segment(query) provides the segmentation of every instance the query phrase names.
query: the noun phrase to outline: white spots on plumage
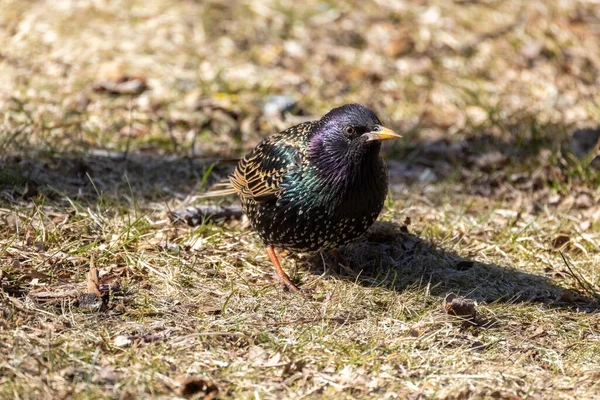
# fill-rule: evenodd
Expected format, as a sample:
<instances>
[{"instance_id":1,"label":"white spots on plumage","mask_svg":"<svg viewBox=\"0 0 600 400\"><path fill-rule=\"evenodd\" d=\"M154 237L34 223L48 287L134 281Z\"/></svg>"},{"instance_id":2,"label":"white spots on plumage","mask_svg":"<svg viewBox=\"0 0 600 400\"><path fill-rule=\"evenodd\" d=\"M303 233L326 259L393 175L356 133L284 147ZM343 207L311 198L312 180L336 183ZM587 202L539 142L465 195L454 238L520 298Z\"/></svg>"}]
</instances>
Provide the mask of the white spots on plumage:
<instances>
[{"instance_id":1,"label":"white spots on plumage","mask_svg":"<svg viewBox=\"0 0 600 400\"><path fill-rule=\"evenodd\" d=\"M351 209L335 206L330 187L325 187L317 181L310 165L305 164L308 154L306 142L315 125L302 124L265 140L260 155L255 152L240 164L246 164L241 170L245 174L239 182L254 185L249 194L258 193L258 189L264 189L266 193L272 193L274 189L282 191L276 194L277 202L260 202L250 198L242 198L244 210L261 238L268 244L280 247L305 251L332 248L342 245L362 235L375 220L383 204L383 198L362 207L359 201ZM281 150L285 147L293 148L295 153L291 155ZM294 178L288 178L291 170L293 170ZM288 193L283 199L280 193Z\"/></svg>"}]
</instances>

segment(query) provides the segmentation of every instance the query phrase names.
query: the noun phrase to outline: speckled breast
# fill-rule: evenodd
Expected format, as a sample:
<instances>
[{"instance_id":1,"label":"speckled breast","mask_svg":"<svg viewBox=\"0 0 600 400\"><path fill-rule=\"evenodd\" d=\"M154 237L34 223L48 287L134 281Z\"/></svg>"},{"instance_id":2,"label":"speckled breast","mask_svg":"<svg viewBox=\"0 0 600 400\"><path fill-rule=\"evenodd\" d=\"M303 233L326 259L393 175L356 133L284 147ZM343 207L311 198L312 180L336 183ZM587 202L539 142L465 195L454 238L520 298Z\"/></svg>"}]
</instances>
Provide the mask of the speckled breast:
<instances>
[{"instance_id":1,"label":"speckled breast","mask_svg":"<svg viewBox=\"0 0 600 400\"><path fill-rule=\"evenodd\" d=\"M292 204L280 204L275 200L259 204L250 204L245 207L245 211L249 218L253 227L265 244L281 248L302 251L315 251L334 248L345 244L364 234L377 218L384 204L385 192L379 195L367 204L357 204L353 207L348 205L336 207L321 205L309 207L304 205L300 202Z\"/></svg>"}]
</instances>

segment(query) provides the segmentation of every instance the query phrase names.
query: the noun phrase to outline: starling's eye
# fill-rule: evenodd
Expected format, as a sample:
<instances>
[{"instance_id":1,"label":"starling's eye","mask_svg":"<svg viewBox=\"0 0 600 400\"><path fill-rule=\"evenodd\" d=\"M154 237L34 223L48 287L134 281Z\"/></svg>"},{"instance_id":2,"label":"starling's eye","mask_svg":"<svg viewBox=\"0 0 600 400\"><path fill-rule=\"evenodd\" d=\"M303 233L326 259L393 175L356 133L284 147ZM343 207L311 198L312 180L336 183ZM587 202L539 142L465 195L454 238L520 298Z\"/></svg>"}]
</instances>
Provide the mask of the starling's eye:
<instances>
[{"instance_id":1,"label":"starling's eye","mask_svg":"<svg viewBox=\"0 0 600 400\"><path fill-rule=\"evenodd\" d=\"M345 134L348 136L353 136L355 133L356 132L354 127L350 126L347 126L345 129Z\"/></svg>"}]
</instances>

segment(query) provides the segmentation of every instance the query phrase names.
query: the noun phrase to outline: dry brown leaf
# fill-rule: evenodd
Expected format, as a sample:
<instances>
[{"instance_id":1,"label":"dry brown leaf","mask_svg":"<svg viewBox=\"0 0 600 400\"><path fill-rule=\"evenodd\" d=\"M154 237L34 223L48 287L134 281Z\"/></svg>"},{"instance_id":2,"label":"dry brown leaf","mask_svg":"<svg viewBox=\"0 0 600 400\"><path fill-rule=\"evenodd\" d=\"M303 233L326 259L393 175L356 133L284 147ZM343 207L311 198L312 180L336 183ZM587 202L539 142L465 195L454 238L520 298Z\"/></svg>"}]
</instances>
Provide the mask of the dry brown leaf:
<instances>
[{"instance_id":1,"label":"dry brown leaf","mask_svg":"<svg viewBox=\"0 0 600 400\"><path fill-rule=\"evenodd\" d=\"M128 390L129 389L126 389L122 391L119 397L119 400L134 400L136 399L136 395L133 392Z\"/></svg>"},{"instance_id":2,"label":"dry brown leaf","mask_svg":"<svg viewBox=\"0 0 600 400\"><path fill-rule=\"evenodd\" d=\"M92 85L92 89L97 92L105 92L114 95L139 95L149 88L145 79L140 77L135 77L123 76L115 81L104 81L98 82Z\"/></svg>"},{"instance_id":3,"label":"dry brown leaf","mask_svg":"<svg viewBox=\"0 0 600 400\"><path fill-rule=\"evenodd\" d=\"M205 400L211 400L217 397L219 391L217 386L210 380L205 378L197 377L187 377L183 382L181 386L180 392L182 397L189 398L201 398Z\"/></svg>"},{"instance_id":4,"label":"dry brown leaf","mask_svg":"<svg viewBox=\"0 0 600 400\"><path fill-rule=\"evenodd\" d=\"M58 214L52 218L52 222L55 224L59 225L64 223L67 222L69 218L69 214Z\"/></svg>"},{"instance_id":5,"label":"dry brown leaf","mask_svg":"<svg viewBox=\"0 0 600 400\"><path fill-rule=\"evenodd\" d=\"M552 246L557 249L559 249L563 248L566 244L570 242L570 236L569 236L565 234L558 234L552 241Z\"/></svg>"},{"instance_id":6,"label":"dry brown leaf","mask_svg":"<svg viewBox=\"0 0 600 400\"><path fill-rule=\"evenodd\" d=\"M409 332L410 336L415 337L413 338L418 338L422 336L423 332L420 327L412 327Z\"/></svg>"},{"instance_id":7,"label":"dry brown leaf","mask_svg":"<svg viewBox=\"0 0 600 400\"><path fill-rule=\"evenodd\" d=\"M476 308L477 304L475 300L470 299L450 293L446 297L443 301L442 306L442 310L447 314L461 317L466 318L473 319L477 316Z\"/></svg>"},{"instance_id":8,"label":"dry brown leaf","mask_svg":"<svg viewBox=\"0 0 600 400\"><path fill-rule=\"evenodd\" d=\"M94 263L94 257L91 255L90 262L90 269L86 277L86 292L78 294L79 307L86 307L96 311L106 309L107 304L106 303L108 297L104 297L100 290L99 275L98 271Z\"/></svg>"},{"instance_id":9,"label":"dry brown leaf","mask_svg":"<svg viewBox=\"0 0 600 400\"><path fill-rule=\"evenodd\" d=\"M540 326L540 327L535 328L531 334L530 334L529 338L532 339L534 338L543 336L547 334L547 332L545 328Z\"/></svg>"},{"instance_id":10,"label":"dry brown leaf","mask_svg":"<svg viewBox=\"0 0 600 400\"><path fill-rule=\"evenodd\" d=\"M99 296L103 296L99 289L100 285L99 280L99 274L94 264L93 254L90 259L90 269L87 275L87 293L95 294Z\"/></svg>"}]
</instances>

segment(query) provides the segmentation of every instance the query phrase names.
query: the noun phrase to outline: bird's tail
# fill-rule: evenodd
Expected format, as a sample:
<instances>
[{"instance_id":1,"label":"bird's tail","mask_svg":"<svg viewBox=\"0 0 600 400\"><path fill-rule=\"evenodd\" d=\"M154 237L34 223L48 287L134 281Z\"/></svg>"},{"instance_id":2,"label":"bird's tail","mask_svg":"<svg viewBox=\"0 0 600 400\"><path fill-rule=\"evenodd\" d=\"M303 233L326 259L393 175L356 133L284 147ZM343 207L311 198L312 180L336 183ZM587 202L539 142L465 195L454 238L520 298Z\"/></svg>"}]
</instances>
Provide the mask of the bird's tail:
<instances>
[{"instance_id":1,"label":"bird's tail","mask_svg":"<svg viewBox=\"0 0 600 400\"><path fill-rule=\"evenodd\" d=\"M196 196L196 198L202 199L206 198L210 198L221 197L235 194L237 193L234 188L229 188L227 189L215 190L211 190L205 193Z\"/></svg>"},{"instance_id":2,"label":"bird's tail","mask_svg":"<svg viewBox=\"0 0 600 400\"><path fill-rule=\"evenodd\" d=\"M221 197L230 195L237 194L236 190L232 186L231 182L227 180L227 181L218 182L212 186L208 191L197 196L197 198L203 199L204 198L210 198Z\"/></svg>"}]
</instances>

